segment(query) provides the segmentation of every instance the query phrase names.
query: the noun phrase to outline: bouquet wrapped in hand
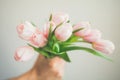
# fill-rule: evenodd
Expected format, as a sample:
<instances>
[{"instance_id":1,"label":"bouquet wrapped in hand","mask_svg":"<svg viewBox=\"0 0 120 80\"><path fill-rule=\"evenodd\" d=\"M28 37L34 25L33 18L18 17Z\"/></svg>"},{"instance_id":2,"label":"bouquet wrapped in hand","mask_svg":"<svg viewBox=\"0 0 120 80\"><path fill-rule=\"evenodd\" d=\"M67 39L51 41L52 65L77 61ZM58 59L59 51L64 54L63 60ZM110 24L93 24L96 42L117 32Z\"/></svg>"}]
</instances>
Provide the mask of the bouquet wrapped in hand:
<instances>
[{"instance_id":1,"label":"bouquet wrapped in hand","mask_svg":"<svg viewBox=\"0 0 120 80\"><path fill-rule=\"evenodd\" d=\"M26 40L28 45L17 48L15 53L14 57L16 61L22 61L22 62L30 60L35 54L40 54L32 69L24 74L18 77L11 79L12 80L62 80L62 76L64 71L64 67L65 61L68 62L70 62L71 61L68 55L68 51L77 50L83 50L94 55L111 61L112 60L103 54L101 53L109 54L113 52L115 48L113 43L111 41L102 39L101 36L101 32L97 29L92 29L90 24L91 23L82 21L77 24L73 25L70 22L70 20L68 14L64 13L53 13L55 14L51 14L49 19L47 23L45 23L44 28L41 30L33 23L27 21L17 26L17 30L18 34L21 39ZM83 47L80 43L85 43L89 44L92 46L90 47ZM80 45L76 45L76 43L79 43L79 44Z\"/></svg>"},{"instance_id":2,"label":"bouquet wrapped in hand","mask_svg":"<svg viewBox=\"0 0 120 80\"><path fill-rule=\"evenodd\" d=\"M99 56L108 60L111 60L102 54L102 53L109 54L113 52L114 48L115 48L113 43L111 41L102 39L101 36L101 32L97 29L92 29L90 23L88 22L79 22L78 24L72 25L70 22L68 14L64 13L53 13L55 14L51 14L49 19L47 23L44 25L44 29L42 30L41 30L34 24L30 22L26 21L26 22L21 24L17 26L17 30L19 37L27 41L28 42L28 46L19 47L16 51L14 56L15 60L20 61L26 61L30 59L35 55L35 51L40 54L46 57L47 58L52 58L56 56L57 56L63 59L68 62L70 62L70 59L67 53L68 51L77 50L83 50L88 52L97 56ZM81 46L76 46L75 43L86 43L91 44L91 47L83 47L80 45Z\"/></svg>"}]
</instances>

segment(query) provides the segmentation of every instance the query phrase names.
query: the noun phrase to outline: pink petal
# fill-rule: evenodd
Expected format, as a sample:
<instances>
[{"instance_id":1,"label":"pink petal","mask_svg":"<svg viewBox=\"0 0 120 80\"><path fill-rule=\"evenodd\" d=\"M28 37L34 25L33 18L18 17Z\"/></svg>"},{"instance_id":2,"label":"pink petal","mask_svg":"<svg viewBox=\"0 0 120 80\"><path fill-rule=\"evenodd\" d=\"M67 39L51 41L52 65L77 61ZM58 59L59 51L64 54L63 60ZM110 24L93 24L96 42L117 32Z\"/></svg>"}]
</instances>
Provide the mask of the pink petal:
<instances>
[{"instance_id":1,"label":"pink petal","mask_svg":"<svg viewBox=\"0 0 120 80\"><path fill-rule=\"evenodd\" d=\"M100 39L101 37L101 32L100 31L96 29L92 29L89 34L83 37L84 40L90 42L94 42Z\"/></svg>"},{"instance_id":2,"label":"pink petal","mask_svg":"<svg viewBox=\"0 0 120 80\"><path fill-rule=\"evenodd\" d=\"M65 41L70 38L70 37L72 34L73 29L72 28L71 24L65 23L67 24L64 24L56 29L55 34L56 38L61 41Z\"/></svg>"},{"instance_id":3,"label":"pink petal","mask_svg":"<svg viewBox=\"0 0 120 80\"><path fill-rule=\"evenodd\" d=\"M37 33L33 34L33 35L29 41L30 44L38 48L39 47L43 47L47 44L47 40L45 36L41 33Z\"/></svg>"},{"instance_id":4,"label":"pink petal","mask_svg":"<svg viewBox=\"0 0 120 80\"><path fill-rule=\"evenodd\" d=\"M61 23L66 23L69 19L69 18L68 14L60 12L56 13L53 13L52 17L52 21L57 25L59 25Z\"/></svg>"},{"instance_id":5,"label":"pink petal","mask_svg":"<svg viewBox=\"0 0 120 80\"><path fill-rule=\"evenodd\" d=\"M78 29L83 28L83 30L81 30L75 33L76 36L82 37L88 35L91 29L90 30L90 26L89 22L81 22L77 24L73 27L73 31L74 30Z\"/></svg>"},{"instance_id":6,"label":"pink petal","mask_svg":"<svg viewBox=\"0 0 120 80\"><path fill-rule=\"evenodd\" d=\"M93 43L93 48L104 53L109 54L113 52L115 48L114 44L110 41L108 40L100 40Z\"/></svg>"},{"instance_id":7,"label":"pink petal","mask_svg":"<svg viewBox=\"0 0 120 80\"><path fill-rule=\"evenodd\" d=\"M31 59L35 54L34 49L32 47L28 46L22 46L24 47L20 47L17 49L16 50L14 57L16 61L27 61Z\"/></svg>"},{"instance_id":8,"label":"pink petal","mask_svg":"<svg viewBox=\"0 0 120 80\"><path fill-rule=\"evenodd\" d=\"M31 23L26 21L24 24L19 24L21 25L17 26L17 30L19 37L25 40L29 40L35 31L36 31L36 27L34 27Z\"/></svg>"}]
</instances>

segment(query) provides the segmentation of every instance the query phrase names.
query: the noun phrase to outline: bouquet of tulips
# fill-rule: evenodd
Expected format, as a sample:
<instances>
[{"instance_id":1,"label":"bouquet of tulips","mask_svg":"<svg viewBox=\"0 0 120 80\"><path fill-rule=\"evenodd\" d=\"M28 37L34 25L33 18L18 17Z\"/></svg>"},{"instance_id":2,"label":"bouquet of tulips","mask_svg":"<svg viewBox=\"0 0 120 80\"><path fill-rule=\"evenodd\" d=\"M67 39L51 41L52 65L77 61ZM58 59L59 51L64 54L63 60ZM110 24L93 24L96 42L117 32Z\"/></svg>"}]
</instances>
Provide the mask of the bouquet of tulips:
<instances>
[{"instance_id":1,"label":"bouquet of tulips","mask_svg":"<svg viewBox=\"0 0 120 80\"><path fill-rule=\"evenodd\" d=\"M52 58L56 56L60 57L65 60L65 61L70 62L70 59L67 52L69 51L76 50L83 50L88 52L94 55L99 56L105 59L110 60L112 60L101 53L109 54L112 53L115 48L113 43L111 41L102 39L101 37L101 33L100 31L96 29L92 29L89 22L79 22L78 24L72 25L70 22L68 14L64 13L54 13L52 14L51 14L49 19L47 23L44 25L44 29L42 30L38 29L38 27L34 24L31 22L26 21L26 22L21 24L17 26L17 30L19 37L28 42L28 46L19 47L16 51L14 56L15 60L20 61L27 61L33 57L36 53L36 52L46 57L47 58ZM91 47L88 47L78 46L74 43L84 43L91 44Z\"/></svg>"}]
</instances>

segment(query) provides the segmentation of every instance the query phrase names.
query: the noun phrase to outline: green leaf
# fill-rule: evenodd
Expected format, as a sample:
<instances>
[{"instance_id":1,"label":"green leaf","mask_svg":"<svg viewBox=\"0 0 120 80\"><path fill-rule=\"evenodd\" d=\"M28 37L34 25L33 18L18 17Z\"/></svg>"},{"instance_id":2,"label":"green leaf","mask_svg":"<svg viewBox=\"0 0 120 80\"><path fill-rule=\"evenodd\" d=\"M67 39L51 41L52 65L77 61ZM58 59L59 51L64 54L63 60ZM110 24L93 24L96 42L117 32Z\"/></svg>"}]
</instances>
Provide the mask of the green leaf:
<instances>
[{"instance_id":1,"label":"green leaf","mask_svg":"<svg viewBox=\"0 0 120 80\"><path fill-rule=\"evenodd\" d=\"M59 44L60 48L62 47L66 47L71 45L75 45L69 42L62 42L60 43ZM61 51L62 50L60 50L60 51Z\"/></svg>"},{"instance_id":2,"label":"green leaf","mask_svg":"<svg viewBox=\"0 0 120 80\"><path fill-rule=\"evenodd\" d=\"M37 48L29 44L28 45L30 46L36 51L41 54L47 57L48 59L50 57L48 53L44 51L39 48Z\"/></svg>"},{"instance_id":3,"label":"green leaf","mask_svg":"<svg viewBox=\"0 0 120 80\"><path fill-rule=\"evenodd\" d=\"M70 20L68 20L67 23L70 23Z\"/></svg>"},{"instance_id":4,"label":"green leaf","mask_svg":"<svg viewBox=\"0 0 120 80\"><path fill-rule=\"evenodd\" d=\"M36 26L33 22L30 22L35 28Z\"/></svg>"},{"instance_id":5,"label":"green leaf","mask_svg":"<svg viewBox=\"0 0 120 80\"><path fill-rule=\"evenodd\" d=\"M50 24L49 32L48 39L49 41L52 35L52 25Z\"/></svg>"},{"instance_id":6,"label":"green leaf","mask_svg":"<svg viewBox=\"0 0 120 80\"><path fill-rule=\"evenodd\" d=\"M49 21L53 20L52 19L52 13L49 18Z\"/></svg>"},{"instance_id":7,"label":"green leaf","mask_svg":"<svg viewBox=\"0 0 120 80\"><path fill-rule=\"evenodd\" d=\"M80 40L80 37L73 35L65 42L74 43L72 42L77 42L78 40L79 38Z\"/></svg>"},{"instance_id":8,"label":"green leaf","mask_svg":"<svg viewBox=\"0 0 120 80\"><path fill-rule=\"evenodd\" d=\"M44 49L43 47L43 50L52 54L56 55L63 54L63 52L56 52L52 50L49 48L45 47Z\"/></svg>"},{"instance_id":9,"label":"green leaf","mask_svg":"<svg viewBox=\"0 0 120 80\"><path fill-rule=\"evenodd\" d=\"M63 59L68 62L71 62L67 53L66 52L62 52L64 53L57 55L59 56Z\"/></svg>"},{"instance_id":10,"label":"green leaf","mask_svg":"<svg viewBox=\"0 0 120 80\"><path fill-rule=\"evenodd\" d=\"M76 46L72 46L68 47L64 47L60 50L64 52L65 51L66 53L66 51L79 50L83 50L88 52L96 56L98 56L107 60L112 61L111 59L106 56L102 54L101 53L89 48Z\"/></svg>"},{"instance_id":11,"label":"green leaf","mask_svg":"<svg viewBox=\"0 0 120 80\"><path fill-rule=\"evenodd\" d=\"M84 29L85 28L81 28L74 30L73 33L77 32Z\"/></svg>"},{"instance_id":12,"label":"green leaf","mask_svg":"<svg viewBox=\"0 0 120 80\"><path fill-rule=\"evenodd\" d=\"M45 47L47 48L43 48L43 50L52 54L56 54L54 55L59 54L53 51L49 48Z\"/></svg>"},{"instance_id":13,"label":"green leaf","mask_svg":"<svg viewBox=\"0 0 120 80\"><path fill-rule=\"evenodd\" d=\"M55 43L53 46L53 51L57 52L58 54L60 52L60 48L58 43Z\"/></svg>"},{"instance_id":14,"label":"green leaf","mask_svg":"<svg viewBox=\"0 0 120 80\"><path fill-rule=\"evenodd\" d=\"M54 42L54 43L58 41L56 37L55 36L54 34L52 37L52 39Z\"/></svg>"},{"instance_id":15,"label":"green leaf","mask_svg":"<svg viewBox=\"0 0 120 80\"><path fill-rule=\"evenodd\" d=\"M74 45L75 42L79 42L79 39L82 39L80 37L73 35L66 41L64 42L59 42L60 47L66 47L72 45Z\"/></svg>"},{"instance_id":16,"label":"green leaf","mask_svg":"<svg viewBox=\"0 0 120 80\"><path fill-rule=\"evenodd\" d=\"M62 22L56 26L56 28L62 25L64 23Z\"/></svg>"},{"instance_id":17,"label":"green leaf","mask_svg":"<svg viewBox=\"0 0 120 80\"><path fill-rule=\"evenodd\" d=\"M48 52L43 51L38 49L39 50L35 50L44 56L48 58L50 58L50 54L49 56Z\"/></svg>"}]
</instances>

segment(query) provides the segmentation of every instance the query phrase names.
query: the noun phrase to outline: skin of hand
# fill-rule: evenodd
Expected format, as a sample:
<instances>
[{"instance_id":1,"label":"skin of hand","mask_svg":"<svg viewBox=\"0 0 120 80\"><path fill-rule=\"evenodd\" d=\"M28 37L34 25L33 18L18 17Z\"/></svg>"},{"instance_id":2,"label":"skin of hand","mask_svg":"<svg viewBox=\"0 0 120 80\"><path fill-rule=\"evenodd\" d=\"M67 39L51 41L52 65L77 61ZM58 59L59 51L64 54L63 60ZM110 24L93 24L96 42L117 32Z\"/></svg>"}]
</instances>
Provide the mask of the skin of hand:
<instances>
[{"instance_id":1,"label":"skin of hand","mask_svg":"<svg viewBox=\"0 0 120 80\"><path fill-rule=\"evenodd\" d=\"M61 58L56 56L56 57L49 59L48 59L41 55L39 55L32 69L25 73L20 76L10 79L11 80L62 80L62 79L64 72L64 67L66 62Z\"/></svg>"}]
</instances>

